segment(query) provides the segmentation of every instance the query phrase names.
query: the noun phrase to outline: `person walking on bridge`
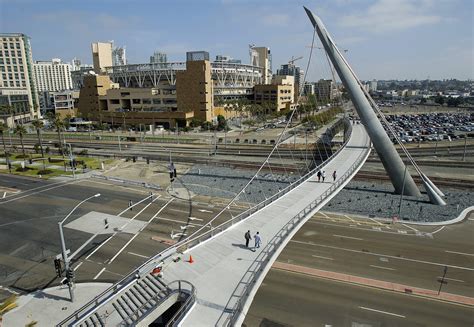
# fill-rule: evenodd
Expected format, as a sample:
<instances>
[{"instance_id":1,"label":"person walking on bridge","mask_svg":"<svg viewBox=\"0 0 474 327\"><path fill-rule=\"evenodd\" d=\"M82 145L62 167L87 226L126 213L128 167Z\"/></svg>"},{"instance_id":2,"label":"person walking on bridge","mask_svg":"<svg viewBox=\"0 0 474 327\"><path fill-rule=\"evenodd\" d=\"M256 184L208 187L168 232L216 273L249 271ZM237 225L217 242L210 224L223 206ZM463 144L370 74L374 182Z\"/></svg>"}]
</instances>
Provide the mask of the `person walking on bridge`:
<instances>
[{"instance_id":1,"label":"person walking on bridge","mask_svg":"<svg viewBox=\"0 0 474 327\"><path fill-rule=\"evenodd\" d=\"M323 184L324 183L326 175L325 171L322 171L322 176L321 174L322 180Z\"/></svg>"},{"instance_id":2,"label":"person walking on bridge","mask_svg":"<svg viewBox=\"0 0 474 327\"><path fill-rule=\"evenodd\" d=\"M261 244L261 237L258 231L254 236L255 246L255 248L259 248Z\"/></svg>"},{"instance_id":3,"label":"person walking on bridge","mask_svg":"<svg viewBox=\"0 0 474 327\"><path fill-rule=\"evenodd\" d=\"M336 171L335 169L332 175L333 179L334 183L335 182L337 175Z\"/></svg>"},{"instance_id":4,"label":"person walking on bridge","mask_svg":"<svg viewBox=\"0 0 474 327\"><path fill-rule=\"evenodd\" d=\"M248 249L249 245L249 241L250 241L252 237L251 238L250 230L248 230L245 234L246 246Z\"/></svg>"},{"instance_id":5,"label":"person walking on bridge","mask_svg":"<svg viewBox=\"0 0 474 327\"><path fill-rule=\"evenodd\" d=\"M318 182L320 182L322 174L321 175L321 171L319 171L317 172Z\"/></svg>"}]
</instances>

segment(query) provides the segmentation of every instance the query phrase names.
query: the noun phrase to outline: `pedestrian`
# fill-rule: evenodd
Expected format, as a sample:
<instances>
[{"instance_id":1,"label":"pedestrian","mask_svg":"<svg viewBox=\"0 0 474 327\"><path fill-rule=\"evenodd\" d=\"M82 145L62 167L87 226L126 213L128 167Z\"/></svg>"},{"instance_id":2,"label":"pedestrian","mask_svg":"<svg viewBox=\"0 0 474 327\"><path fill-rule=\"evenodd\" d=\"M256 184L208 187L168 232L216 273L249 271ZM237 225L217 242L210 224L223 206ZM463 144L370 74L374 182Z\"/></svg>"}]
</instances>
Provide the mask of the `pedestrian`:
<instances>
[{"instance_id":1,"label":"pedestrian","mask_svg":"<svg viewBox=\"0 0 474 327\"><path fill-rule=\"evenodd\" d=\"M129 209L132 210L133 203L132 200L129 200Z\"/></svg>"},{"instance_id":2,"label":"pedestrian","mask_svg":"<svg viewBox=\"0 0 474 327\"><path fill-rule=\"evenodd\" d=\"M322 180L323 184L324 183L326 175L325 172L326 171L322 171L322 176L321 174Z\"/></svg>"},{"instance_id":3,"label":"pedestrian","mask_svg":"<svg viewBox=\"0 0 474 327\"><path fill-rule=\"evenodd\" d=\"M255 248L259 248L261 243L261 237L258 231L254 236L255 246Z\"/></svg>"},{"instance_id":4,"label":"pedestrian","mask_svg":"<svg viewBox=\"0 0 474 327\"><path fill-rule=\"evenodd\" d=\"M336 180L337 174L335 169L332 175L333 179L334 182Z\"/></svg>"},{"instance_id":5,"label":"pedestrian","mask_svg":"<svg viewBox=\"0 0 474 327\"><path fill-rule=\"evenodd\" d=\"M321 171L318 171L317 175L318 179L318 182L320 182L322 174L321 175Z\"/></svg>"},{"instance_id":6,"label":"pedestrian","mask_svg":"<svg viewBox=\"0 0 474 327\"><path fill-rule=\"evenodd\" d=\"M246 246L248 249L249 245L249 241L250 241L252 237L251 238L250 230L248 230L245 234Z\"/></svg>"}]
</instances>

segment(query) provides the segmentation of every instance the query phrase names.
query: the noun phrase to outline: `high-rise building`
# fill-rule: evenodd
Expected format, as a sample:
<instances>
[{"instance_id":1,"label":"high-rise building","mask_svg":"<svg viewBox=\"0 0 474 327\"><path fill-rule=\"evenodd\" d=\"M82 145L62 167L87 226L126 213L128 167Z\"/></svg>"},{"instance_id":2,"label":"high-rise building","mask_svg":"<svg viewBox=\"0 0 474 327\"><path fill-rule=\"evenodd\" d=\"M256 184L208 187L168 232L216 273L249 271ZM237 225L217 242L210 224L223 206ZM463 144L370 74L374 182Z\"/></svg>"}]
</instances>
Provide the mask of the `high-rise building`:
<instances>
[{"instance_id":1,"label":"high-rise building","mask_svg":"<svg viewBox=\"0 0 474 327\"><path fill-rule=\"evenodd\" d=\"M106 67L113 66L112 56L112 52L113 42L97 42L91 44L94 70L96 74L100 74L104 72Z\"/></svg>"},{"instance_id":2,"label":"high-rise building","mask_svg":"<svg viewBox=\"0 0 474 327\"><path fill-rule=\"evenodd\" d=\"M126 48L124 47L117 47L112 50L112 60L113 66L122 66L127 64L126 53Z\"/></svg>"},{"instance_id":3,"label":"high-rise building","mask_svg":"<svg viewBox=\"0 0 474 327\"><path fill-rule=\"evenodd\" d=\"M294 84L295 89L294 92L295 96L299 95L300 91L302 87L304 72L300 67L290 63L282 65L281 65L280 69L277 70L277 75L283 75L294 76L295 82L295 86Z\"/></svg>"},{"instance_id":4,"label":"high-rise building","mask_svg":"<svg viewBox=\"0 0 474 327\"><path fill-rule=\"evenodd\" d=\"M72 59L71 66L71 71L75 71L80 70L81 66L81 60L76 58L76 57Z\"/></svg>"},{"instance_id":5,"label":"high-rise building","mask_svg":"<svg viewBox=\"0 0 474 327\"><path fill-rule=\"evenodd\" d=\"M258 47L251 45L249 49L250 51L250 65L257 66L263 68L263 83L268 85L271 81L272 77L272 57L270 49L266 47Z\"/></svg>"},{"instance_id":6,"label":"high-rise building","mask_svg":"<svg viewBox=\"0 0 474 327\"><path fill-rule=\"evenodd\" d=\"M150 55L150 64L160 64L167 63L167 56L166 54L161 52L155 51L151 57Z\"/></svg>"},{"instance_id":7,"label":"high-rise building","mask_svg":"<svg viewBox=\"0 0 474 327\"><path fill-rule=\"evenodd\" d=\"M39 116L39 103L38 96L35 84L31 46L29 37L24 34L18 33L0 33L0 104L8 106L13 109L14 113L0 113L0 118L9 126L13 127L15 124L27 122Z\"/></svg>"},{"instance_id":8,"label":"high-rise building","mask_svg":"<svg viewBox=\"0 0 474 327\"><path fill-rule=\"evenodd\" d=\"M333 80L326 80L322 79L315 83L315 94L317 98L319 101L328 102L335 98L337 95L337 91L338 93L337 87Z\"/></svg>"},{"instance_id":9,"label":"high-rise building","mask_svg":"<svg viewBox=\"0 0 474 327\"><path fill-rule=\"evenodd\" d=\"M369 87L370 91L374 92L377 91L377 80L373 79L374 80L370 81L370 83Z\"/></svg>"},{"instance_id":10,"label":"high-rise building","mask_svg":"<svg viewBox=\"0 0 474 327\"><path fill-rule=\"evenodd\" d=\"M72 89L71 65L67 63L62 63L60 59L54 58L50 61L36 61L33 66L34 66L34 71L36 84L38 92L45 92L43 91L55 92Z\"/></svg>"}]
</instances>

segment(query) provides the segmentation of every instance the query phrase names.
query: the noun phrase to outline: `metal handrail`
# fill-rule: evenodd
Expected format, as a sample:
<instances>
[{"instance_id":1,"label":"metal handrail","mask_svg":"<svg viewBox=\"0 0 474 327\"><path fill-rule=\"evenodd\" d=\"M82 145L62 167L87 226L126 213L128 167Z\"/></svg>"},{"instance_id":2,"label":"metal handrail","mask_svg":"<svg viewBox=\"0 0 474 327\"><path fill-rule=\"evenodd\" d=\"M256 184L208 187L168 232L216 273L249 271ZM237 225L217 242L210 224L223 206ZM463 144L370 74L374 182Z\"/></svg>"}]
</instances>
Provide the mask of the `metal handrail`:
<instances>
[{"instance_id":1,"label":"metal handrail","mask_svg":"<svg viewBox=\"0 0 474 327\"><path fill-rule=\"evenodd\" d=\"M250 278L248 282L244 283L242 294L232 308L225 308L232 313L225 319L225 320L223 325L234 324L238 313L242 310L246 297L249 293L248 288L254 285L262 270L262 266L268 262L271 255L273 255L277 249L279 244L283 242L284 239L294 228L303 219L315 208L326 199L336 189L345 182L351 175L368 156L371 149L369 140L367 148L363 151L345 174L339 179L327 190L297 214L286 224L279 231L267 244L258 257L253 262L256 266L250 273ZM246 276L245 276L241 279L241 283Z\"/></svg>"},{"instance_id":2,"label":"metal handrail","mask_svg":"<svg viewBox=\"0 0 474 327\"><path fill-rule=\"evenodd\" d=\"M142 272L151 270L155 266L157 261L163 261L180 251L177 250L189 244L187 248L191 248L205 240L223 232L237 221L241 221L247 218L267 205L290 191L301 184L305 180L313 175L328 162L332 160L347 144L352 134L352 126L350 122L347 118L343 118L345 126L344 138L345 138L344 144L322 163L306 173L297 180L267 199L244 211L227 221L217 226L212 227L212 220L203 226L187 238L169 247L146 261L133 271L95 297L83 306L58 324L60 326L65 324L72 319L79 319L80 313L86 311L90 311L89 306L96 306L108 301L118 291L121 284L127 285L135 279L136 274ZM205 229L211 227L208 231L198 235L195 234ZM231 202L227 205L226 209L230 208ZM213 234L217 230L217 234Z\"/></svg>"}]
</instances>

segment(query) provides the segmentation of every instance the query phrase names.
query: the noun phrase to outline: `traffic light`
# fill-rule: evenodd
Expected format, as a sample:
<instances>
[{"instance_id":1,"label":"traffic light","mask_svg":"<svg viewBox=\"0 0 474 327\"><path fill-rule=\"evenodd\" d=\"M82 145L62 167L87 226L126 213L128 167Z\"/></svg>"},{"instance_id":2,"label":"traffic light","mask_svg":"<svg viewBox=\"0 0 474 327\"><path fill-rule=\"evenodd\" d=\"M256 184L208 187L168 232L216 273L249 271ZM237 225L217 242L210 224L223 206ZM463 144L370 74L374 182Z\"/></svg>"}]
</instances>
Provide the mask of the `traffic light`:
<instances>
[{"instance_id":1,"label":"traffic light","mask_svg":"<svg viewBox=\"0 0 474 327\"><path fill-rule=\"evenodd\" d=\"M73 282L75 277L74 270L70 269L66 271L66 277L69 282Z\"/></svg>"},{"instance_id":2,"label":"traffic light","mask_svg":"<svg viewBox=\"0 0 474 327\"><path fill-rule=\"evenodd\" d=\"M61 260L59 259L55 259L54 262L56 272L56 276L59 277L63 276L62 275L61 264Z\"/></svg>"}]
</instances>

